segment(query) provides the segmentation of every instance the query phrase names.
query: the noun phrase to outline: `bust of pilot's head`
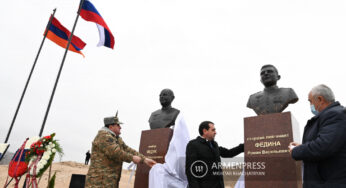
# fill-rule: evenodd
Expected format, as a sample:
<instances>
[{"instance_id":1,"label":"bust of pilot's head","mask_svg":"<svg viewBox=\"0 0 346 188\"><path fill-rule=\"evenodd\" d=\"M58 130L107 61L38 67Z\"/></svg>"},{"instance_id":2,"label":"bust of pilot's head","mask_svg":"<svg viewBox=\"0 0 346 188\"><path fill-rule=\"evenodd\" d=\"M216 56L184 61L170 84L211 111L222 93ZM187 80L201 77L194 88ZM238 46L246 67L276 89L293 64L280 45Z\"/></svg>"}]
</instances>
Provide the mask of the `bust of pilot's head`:
<instances>
[{"instance_id":1,"label":"bust of pilot's head","mask_svg":"<svg viewBox=\"0 0 346 188\"><path fill-rule=\"evenodd\" d=\"M174 99L174 94L172 90L170 89L163 89L160 94L159 97L160 102L162 106L162 107L166 107L171 106L171 104Z\"/></svg>"},{"instance_id":2,"label":"bust of pilot's head","mask_svg":"<svg viewBox=\"0 0 346 188\"><path fill-rule=\"evenodd\" d=\"M277 82L281 77L278 73L278 71L275 66L269 64L267 65L262 66L260 73L261 81L262 84L266 87L276 86Z\"/></svg>"}]
</instances>

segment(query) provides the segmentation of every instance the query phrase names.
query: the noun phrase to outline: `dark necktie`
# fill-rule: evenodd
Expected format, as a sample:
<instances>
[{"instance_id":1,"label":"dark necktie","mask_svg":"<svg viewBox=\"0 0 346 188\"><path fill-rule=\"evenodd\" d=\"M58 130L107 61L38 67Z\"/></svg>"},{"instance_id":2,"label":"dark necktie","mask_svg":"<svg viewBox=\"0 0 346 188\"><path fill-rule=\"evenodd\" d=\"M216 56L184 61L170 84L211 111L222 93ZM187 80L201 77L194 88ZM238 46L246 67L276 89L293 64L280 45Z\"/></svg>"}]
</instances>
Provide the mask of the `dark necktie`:
<instances>
[{"instance_id":1,"label":"dark necktie","mask_svg":"<svg viewBox=\"0 0 346 188\"><path fill-rule=\"evenodd\" d=\"M211 141L206 141L208 142L210 147L213 149L214 149L213 145L212 145Z\"/></svg>"}]
</instances>

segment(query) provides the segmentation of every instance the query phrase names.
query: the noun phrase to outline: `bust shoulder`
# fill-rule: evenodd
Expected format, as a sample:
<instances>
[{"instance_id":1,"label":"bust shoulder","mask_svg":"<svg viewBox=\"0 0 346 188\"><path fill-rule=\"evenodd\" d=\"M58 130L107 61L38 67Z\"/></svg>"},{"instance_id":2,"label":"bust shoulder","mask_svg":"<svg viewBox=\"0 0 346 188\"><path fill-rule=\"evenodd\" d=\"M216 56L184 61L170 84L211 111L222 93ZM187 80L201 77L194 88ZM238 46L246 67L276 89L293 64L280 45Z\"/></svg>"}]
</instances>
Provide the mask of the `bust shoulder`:
<instances>
[{"instance_id":1,"label":"bust shoulder","mask_svg":"<svg viewBox=\"0 0 346 188\"><path fill-rule=\"evenodd\" d=\"M164 109L166 110L161 109L157 110L152 113L149 119L149 122L151 129L160 128L164 128L169 127L175 124L175 121L180 111L174 108Z\"/></svg>"},{"instance_id":2,"label":"bust shoulder","mask_svg":"<svg viewBox=\"0 0 346 188\"><path fill-rule=\"evenodd\" d=\"M263 91L258 91L260 92L257 92L249 96L251 97L249 97L250 99L257 98L263 96L264 91L263 93Z\"/></svg>"},{"instance_id":3,"label":"bust shoulder","mask_svg":"<svg viewBox=\"0 0 346 188\"><path fill-rule=\"evenodd\" d=\"M281 89L280 92L281 93L283 94L281 95L286 95L289 101L289 103L294 103L298 101L298 97L293 89L291 88L279 88Z\"/></svg>"},{"instance_id":4,"label":"bust shoulder","mask_svg":"<svg viewBox=\"0 0 346 188\"><path fill-rule=\"evenodd\" d=\"M280 91L287 92L293 92L295 91L291 88L280 88L279 87Z\"/></svg>"},{"instance_id":5,"label":"bust shoulder","mask_svg":"<svg viewBox=\"0 0 346 188\"><path fill-rule=\"evenodd\" d=\"M162 110L160 109L157 110L151 113L152 117L154 115L161 114L162 112Z\"/></svg>"},{"instance_id":6,"label":"bust shoulder","mask_svg":"<svg viewBox=\"0 0 346 188\"><path fill-rule=\"evenodd\" d=\"M179 113L181 111L175 108L171 108L170 111L170 113Z\"/></svg>"},{"instance_id":7,"label":"bust shoulder","mask_svg":"<svg viewBox=\"0 0 346 188\"><path fill-rule=\"evenodd\" d=\"M250 95L248 100L247 107L253 108L253 107L257 105L255 104L257 100L255 99L258 99L262 97L263 97L263 91L260 91L255 93L251 95Z\"/></svg>"}]
</instances>

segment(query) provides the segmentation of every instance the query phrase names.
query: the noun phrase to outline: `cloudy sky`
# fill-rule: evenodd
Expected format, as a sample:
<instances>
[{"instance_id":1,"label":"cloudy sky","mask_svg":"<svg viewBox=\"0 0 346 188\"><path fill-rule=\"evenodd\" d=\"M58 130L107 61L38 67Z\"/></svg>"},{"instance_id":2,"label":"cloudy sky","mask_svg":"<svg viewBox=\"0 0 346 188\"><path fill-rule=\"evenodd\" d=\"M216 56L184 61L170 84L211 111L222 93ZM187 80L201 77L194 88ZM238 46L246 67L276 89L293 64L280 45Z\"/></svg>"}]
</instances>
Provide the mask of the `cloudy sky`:
<instances>
[{"instance_id":1,"label":"cloudy sky","mask_svg":"<svg viewBox=\"0 0 346 188\"><path fill-rule=\"evenodd\" d=\"M115 50L96 46L99 39L96 24L80 19L74 33L88 44L83 51L85 58L69 51L43 135L55 132L65 152L63 160L84 161L85 153L91 147L91 143L97 132L103 125L103 117L114 115L118 109L120 120L126 123L122 130L122 136L129 146L138 149L141 131L149 128L148 120L151 112L160 108L158 95L163 88L171 88L176 96L173 106L181 110L187 122L191 138L198 136L198 126L201 121L208 120L214 121L218 133L216 138L221 146L232 147L243 142L243 118L256 115L246 105L249 95L263 89L259 75L260 66L271 63L277 67L282 78L277 84L281 87L292 87L300 98L297 103L288 107L285 111L291 111L300 124L301 136L306 121L312 116L307 98L307 94L313 86L323 83L331 87L340 103L346 102L345 72L346 52L346 8L345 1L295 0L215 0L135 0L119 1L100 0L92 1L107 23L115 38ZM42 39L48 19L54 8L57 8L56 17L63 25L71 30L75 19L79 0L13 0L2 2L0 46L0 142L4 141L27 78ZM63 55L64 50L50 41L46 40L9 141L11 145L9 151L15 151L27 137L38 135L49 99Z\"/></svg>"}]
</instances>

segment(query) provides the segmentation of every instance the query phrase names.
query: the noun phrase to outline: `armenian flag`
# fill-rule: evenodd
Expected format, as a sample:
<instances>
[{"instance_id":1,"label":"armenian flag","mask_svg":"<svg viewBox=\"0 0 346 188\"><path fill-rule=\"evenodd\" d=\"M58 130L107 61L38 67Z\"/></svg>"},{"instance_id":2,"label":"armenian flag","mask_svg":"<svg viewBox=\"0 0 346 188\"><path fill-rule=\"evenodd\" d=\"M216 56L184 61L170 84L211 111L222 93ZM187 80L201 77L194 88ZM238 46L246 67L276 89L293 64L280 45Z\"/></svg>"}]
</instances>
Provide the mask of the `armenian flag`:
<instances>
[{"instance_id":1,"label":"armenian flag","mask_svg":"<svg viewBox=\"0 0 346 188\"><path fill-rule=\"evenodd\" d=\"M67 29L54 17L53 17L49 28L48 29L47 38L63 48L66 48L68 43L68 39L71 33L68 29ZM71 43L69 47L69 50L80 54L84 56L84 54L80 51L85 47L86 43L84 42L78 37L74 35L72 38Z\"/></svg>"},{"instance_id":2,"label":"armenian flag","mask_svg":"<svg viewBox=\"0 0 346 188\"><path fill-rule=\"evenodd\" d=\"M80 13L80 15L84 20L96 23L97 27L99 31L100 39L98 46L105 46L112 49L114 48L114 38L110 30L100 14L95 7L90 1L86 0L85 0L82 6Z\"/></svg>"}]
</instances>

